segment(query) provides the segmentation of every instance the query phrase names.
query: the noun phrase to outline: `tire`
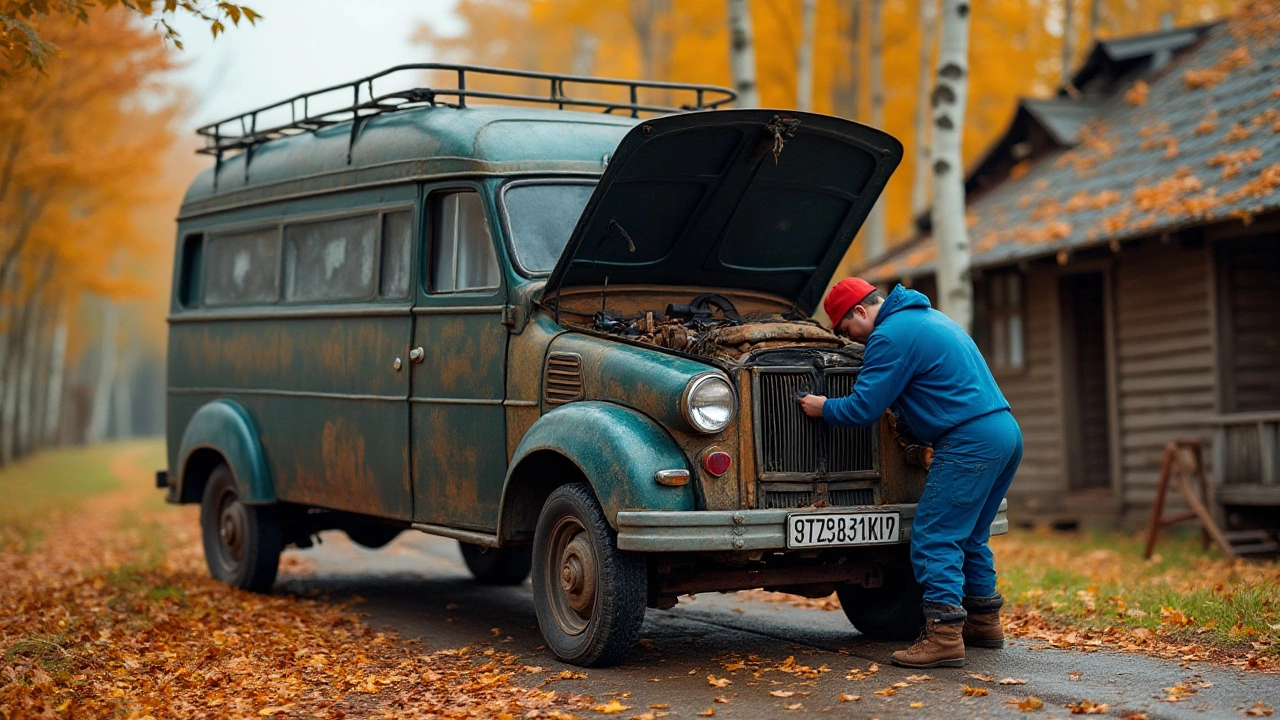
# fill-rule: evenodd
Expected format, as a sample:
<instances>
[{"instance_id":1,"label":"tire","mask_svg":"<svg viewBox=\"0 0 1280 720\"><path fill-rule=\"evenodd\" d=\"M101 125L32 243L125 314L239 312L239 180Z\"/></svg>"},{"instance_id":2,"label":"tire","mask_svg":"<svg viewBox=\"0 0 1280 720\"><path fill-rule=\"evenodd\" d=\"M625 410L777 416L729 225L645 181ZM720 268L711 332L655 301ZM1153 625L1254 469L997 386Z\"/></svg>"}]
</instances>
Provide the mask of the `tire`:
<instances>
[{"instance_id":1,"label":"tire","mask_svg":"<svg viewBox=\"0 0 1280 720\"><path fill-rule=\"evenodd\" d=\"M345 526L343 529L350 539L357 544L369 549L379 549L387 545L400 535L402 528L373 521L362 521Z\"/></svg>"},{"instance_id":2,"label":"tire","mask_svg":"<svg viewBox=\"0 0 1280 720\"><path fill-rule=\"evenodd\" d=\"M880 588L867 588L857 585L846 585L836 589L842 607L848 619L862 635L875 640L914 640L925 623L922 609L923 589L914 577L909 557L905 553L888 562L884 569L884 581Z\"/></svg>"},{"instance_id":3,"label":"tire","mask_svg":"<svg viewBox=\"0 0 1280 720\"><path fill-rule=\"evenodd\" d=\"M527 545L501 548L489 548L467 543L459 542L460 550L465 563L477 582L484 585L520 585L529 576L532 564L532 546Z\"/></svg>"},{"instance_id":4,"label":"tire","mask_svg":"<svg viewBox=\"0 0 1280 720\"><path fill-rule=\"evenodd\" d=\"M647 566L643 555L618 551L615 532L611 529L589 485L578 483L561 486L552 492L542 508L535 531L532 573L533 596L538 623L549 648L564 662L585 667L598 667L613 664L628 656L637 644L647 602Z\"/></svg>"},{"instance_id":5,"label":"tire","mask_svg":"<svg viewBox=\"0 0 1280 720\"><path fill-rule=\"evenodd\" d=\"M201 506L201 524L205 557L212 577L235 588L264 593L270 590L277 574L283 543L283 535L279 509L275 506L255 506L242 503L232 473L225 463L215 468L211 473L204 491Z\"/></svg>"}]
</instances>

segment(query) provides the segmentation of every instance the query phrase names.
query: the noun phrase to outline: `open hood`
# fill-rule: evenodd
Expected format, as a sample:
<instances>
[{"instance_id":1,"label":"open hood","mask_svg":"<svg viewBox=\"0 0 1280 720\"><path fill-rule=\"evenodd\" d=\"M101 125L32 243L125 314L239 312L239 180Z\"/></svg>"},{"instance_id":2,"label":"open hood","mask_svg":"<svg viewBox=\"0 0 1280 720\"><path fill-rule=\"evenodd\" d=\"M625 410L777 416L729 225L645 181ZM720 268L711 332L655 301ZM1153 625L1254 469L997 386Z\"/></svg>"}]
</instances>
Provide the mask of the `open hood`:
<instances>
[{"instance_id":1,"label":"open hood","mask_svg":"<svg viewBox=\"0 0 1280 720\"><path fill-rule=\"evenodd\" d=\"M804 313L813 314L828 282L901 159L903 147L896 139L876 129L834 117L791 111L748 109L688 113L645 120L630 131L619 144L546 284L543 299L548 302L563 288L609 284L692 285L761 291L789 299Z\"/></svg>"}]
</instances>

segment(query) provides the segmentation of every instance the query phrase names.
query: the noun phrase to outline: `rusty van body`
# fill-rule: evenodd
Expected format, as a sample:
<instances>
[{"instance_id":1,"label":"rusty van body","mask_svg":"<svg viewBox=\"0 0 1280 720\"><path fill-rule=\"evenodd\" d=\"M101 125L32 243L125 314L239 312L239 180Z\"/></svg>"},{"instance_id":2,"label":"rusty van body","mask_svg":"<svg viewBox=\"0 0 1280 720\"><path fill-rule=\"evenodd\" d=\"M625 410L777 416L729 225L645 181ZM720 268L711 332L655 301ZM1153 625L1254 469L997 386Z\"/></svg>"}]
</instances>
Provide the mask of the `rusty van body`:
<instances>
[{"instance_id":1,"label":"rusty van body","mask_svg":"<svg viewBox=\"0 0 1280 720\"><path fill-rule=\"evenodd\" d=\"M631 102L576 109L468 105L463 73L494 72L461 68L457 88L407 91L361 101L337 116L300 114L268 131L257 113L235 133L222 123L202 130L218 162L190 185L179 220L169 343L168 468L157 477L172 503L200 503L206 555L213 576L244 589L269 590L283 546L308 547L317 532L339 528L365 546L378 547L411 529L457 539L478 582L516 584L530 576L540 625L554 653L584 666L617 661L635 645L645 607L671 607L680 594L765 587L817 597L838 591L851 621L866 635L912 635L922 619L905 549L926 471L907 462L907 443L884 421L866 428L833 429L803 416L795 400L800 392L847 395L856 379L862 353L810 319L833 272L901 157L901 145L882 132L834 117L774 110L713 110L733 94L718 88L656 84L665 92L697 95L693 113L658 107ZM564 77L520 74L552 82L551 104L566 105Z\"/></svg>"}]
</instances>

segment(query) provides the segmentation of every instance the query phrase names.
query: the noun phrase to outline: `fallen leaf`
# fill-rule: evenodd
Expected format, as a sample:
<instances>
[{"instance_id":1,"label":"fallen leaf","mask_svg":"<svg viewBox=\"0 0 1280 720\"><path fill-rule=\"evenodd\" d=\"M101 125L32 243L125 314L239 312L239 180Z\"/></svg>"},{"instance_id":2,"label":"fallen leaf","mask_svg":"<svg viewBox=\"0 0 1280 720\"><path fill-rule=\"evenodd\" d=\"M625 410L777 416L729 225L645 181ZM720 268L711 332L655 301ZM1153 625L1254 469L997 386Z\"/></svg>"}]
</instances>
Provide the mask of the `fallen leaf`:
<instances>
[{"instance_id":1,"label":"fallen leaf","mask_svg":"<svg viewBox=\"0 0 1280 720\"><path fill-rule=\"evenodd\" d=\"M783 690L770 691L769 694L775 697L784 698L789 698L795 695L797 691Z\"/></svg>"},{"instance_id":2,"label":"fallen leaf","mask_svg":"<svg viewBox=\"0 0 1280 720\"><path fill-rule=\"evenodd\" d=\"M891 687L880 690L874 691L874 694L885 696L891 696L897 693L897 690Z\"/></svg>"},{"instance_id":3,"label":"fallen leaf","mask_svg":"<svg viewBox=\"0 0 1280 720\"><path fill-rule=\"evenodd\" d=\"M1161 701L1173 703L1182 701L1196 694L1198 691L1190 688L1180 683L1170 687L1162 688L1166 695Z\"/></svg>"},{"instance_id":4,"label":"fallen leaf","mask_svg":"<svg viewBox=\"0 0 1280 720\"><path fill-rule=\"evenodd\" d=\"M730 699L722 696L717 696L713 698L713 702L721 704L730 704Z\"/></svg>"},{"instance_id":5,"label":"fallen leaf","mask_svg":"<svg viewBox=\"0 0 1280 720\"><path fill-rule=\"evenodd\" d=\"M1247 716L1252 716L1256 717L1265 716L1271 716L1273 713L1273 708L1267 705L1263 701L1258 701L1251 707L1245 710L1244 713Z\"/></svg>"},{"instance_id":6,"label":"fallen leaf","mask_svg":"<svg viewBox=\"0 0 1280 720\"><path fill-rule=\"evenodd\" d=\"M625 711L632 708L622 704L615 698L607 704L594 706L592 710L599 713L606 714L613 714Z\"/></svg>"},{"instance_id":7,"label":"fallen leaf","mask_svg":"<svg viewBox=\"0 0 1280 720\"><path fill-rule=\"evenodd\" d=\"M1104 703L1094 703L1088 700L1083 700L1064 706L1073 714L1101 714L1106 713L1109 709L1109 705Z\"/></svg>"},{"instance_id":8,"label":"fallen leaf","mask_svg":"<svg viewBox=\"0 0 1280 720\"><path fill-rule=\"evenodd\" d=\"M990 692L985 688L977 688L966 685L962 689L962 691L965 696L974 697L986 696Z\"/></svg>"},{"instance_id":9,"label":"fallen leaf","mask_svg":"<svg viewBox=\"0 0 1280 720\"><path fill-rule=\"evenodd\" d=\"M932 677L929 675L912 675L905 678L906 681L912 683L917 683L932 680Z\"/></svg>"},{"instance_id":10,"label":"fallen leaf","mask_svg":"<svg viewBox=\"0 0 1280 720\"><path fill-rule=\"evenodd\" d=\"M1015 698L1008 701L1005 704L1015 708L1023 712L1031 712L1043 708L1044 704L1041 699L1033 695L1021 700Z\"/></svg>"},{"instance_id":11,"label":"fallen leaf","mask_svg":"<svg viewBox=\"0 0 1280 720\"><path fill-rule=\"evenodd\" d=\"M727 662L722 664L722 667L727 671L734 671L742 669L746 664L742 661L735 661L733 662Z\"/></svg>"},{"instance_id":12,"label":"fallen leaf","mask_svg":"<svg viewBox=\"0 0 1280 720\"><path fill-rule=\"evenodd\" d=\"M924 703L919 701L909 703L909 708L924 708Z\"/></svg>"},{"instance_id":13,"label":"fallen leaf","mask_svg":"<svg viewBox=\"0 0 1280 720\"><path fill-rule=\"evenodd\" d=\"M991 682L995 679L993 674L973 673L965 673L968 677L985 682Z\"/></svg>"},{"instance_id":14,"label":"fallen leaf","mask_svg":"<svg viewBox=\"0 0 1280 720\"><path fill-rule=\"evenodd\" d=\"M650 709L661 710L666 710L670 708L669 704L661 703L656 703L654 704L650 704L649 707Z\"/></svg>"},{"instance_id":15,"label":"fallen leaf","mask_svg":"<svg viewBox=\"0 0 1280 720\"><path fill-rule=\"evenodd\" d=\"M1010 678L1004 678L1000 680L999 679L998 684L1003 685L1024 685L1028 682L1024 679Z\"/></svg>"},{"instance_id":16,"label":"fallen leaf","mask_svg":"<svg viewBox=\"0 0 1280 720\"><path fill-rule=\"evenodd\" d=\"M1083 673L1081 672L1072 672L1068 674L1071 681L1080 681L1082 677Z\"/></svg>"},{"instance_id":17,"label":"fallen leaf","mask_svg":"<svg viewBox=\"0 0 1280 720\"><path fill-rule=\"evenodd\" d=\"M705 717L710 717L715 715L715 709L712 707L704 711L696 713L698 716Z\"/></svg>"},{"instance_id":18,"label":"fallen leaf","mask_svg":"<svg viewBox=\"0 0 1280 720\"><path fill-rule=\"evenodd\" d=\"M904 682L896 682L891 687L902 689L910 687L910 683Z\"/></svg>"},{"instance_id":19,"label":"fallen leaf","mask_svg":"<svg viewBox=\"0 0 1280 720\"><path fill-rule=\"evenodd\" d=\"M788 710L792 710L792 711L801 709L803 707L802 703L797 702L797 703L787 705L783 706Z\"/></svg>"},{"instance_id":20,"label":"fallen leaf","mask_svg":"<svg viewBox=\"0 0 1280 720\"><path fill-rule=\"evenodd\" d=\"M862 696L842 693L839 696L840 702L846 702L859 701Z\"/></svg>"},{"instance_id":21,"label":"fallen leaf","mask_svg":"<svg viewBox=\"0 0 1280 720\"><path fill-rule=\"evenodd\" d=\"M709 674L707 678L709 685L718 688L724 688L733 683L731 679L725 678L716 678L713 674Z\"/></svg>"},{"instance_id":22,"label":"fallen leaf","mask_svg":"<svg viewBox=\"0 0 1280 720\"><path fill-rule=\"evenodd\" d=\"M1150 720L1150 714L1144 711L1125 711L1127 712L1122 712L1120 716L1121 720Z\"/></svg>"}]
</instances>

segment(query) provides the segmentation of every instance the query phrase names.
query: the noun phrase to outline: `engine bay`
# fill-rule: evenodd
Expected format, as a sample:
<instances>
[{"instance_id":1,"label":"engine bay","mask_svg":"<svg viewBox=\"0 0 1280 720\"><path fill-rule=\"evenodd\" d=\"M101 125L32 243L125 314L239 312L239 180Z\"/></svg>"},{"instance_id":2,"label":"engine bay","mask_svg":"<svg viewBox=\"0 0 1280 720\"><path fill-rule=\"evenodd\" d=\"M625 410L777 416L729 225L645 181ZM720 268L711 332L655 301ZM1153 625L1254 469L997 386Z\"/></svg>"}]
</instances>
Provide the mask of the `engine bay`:
<instances>
[{"instance_id":1,"label":"engine bay","mask_svg":"<svg viewBox=\"0 0 1280 720\"><path fill-rule=\"evenodd\" d=\"M687 303L667 303L666 307L628 315L607 309L596 312L592 319L592 330L638 342L733 363L773 365L792 363L825 366L855 366L861 364L861 346L847 342L811 319L790 319L777 312L740 314L731 299L719 294L709 293L696 296ZM803 357L791 357L777 353L784 348Z\"/></svg>"}]
</instances>

